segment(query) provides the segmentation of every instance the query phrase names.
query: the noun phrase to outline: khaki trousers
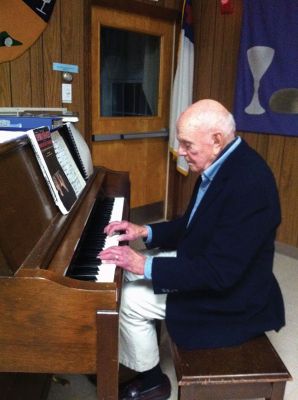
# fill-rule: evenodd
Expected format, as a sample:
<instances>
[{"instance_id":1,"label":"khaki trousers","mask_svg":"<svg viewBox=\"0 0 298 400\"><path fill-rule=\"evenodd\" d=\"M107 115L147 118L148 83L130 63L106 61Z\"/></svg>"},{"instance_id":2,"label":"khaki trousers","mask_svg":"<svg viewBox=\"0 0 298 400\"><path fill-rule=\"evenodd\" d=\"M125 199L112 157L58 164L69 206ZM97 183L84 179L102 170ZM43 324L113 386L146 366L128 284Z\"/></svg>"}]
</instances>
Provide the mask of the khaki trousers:
<instances>
[{"instance_id":1,"label":"khaki trousers","mask_svg":"<svg viewBox=\"0 0 298 400\"><path fill-rule=\"evenodd\" d=\"M122 290L120 316L119 320L120 328L119 357L119 362L129 368L136 371L141 372L148 370L152 368L159 363L159 350L155 325L155 319L162 320L165 318L166 301L166 294L155 295L153 291L151 281L145 279L141 276L130 273L125 273L124 281Z\"/></svg>"}]
</instances>

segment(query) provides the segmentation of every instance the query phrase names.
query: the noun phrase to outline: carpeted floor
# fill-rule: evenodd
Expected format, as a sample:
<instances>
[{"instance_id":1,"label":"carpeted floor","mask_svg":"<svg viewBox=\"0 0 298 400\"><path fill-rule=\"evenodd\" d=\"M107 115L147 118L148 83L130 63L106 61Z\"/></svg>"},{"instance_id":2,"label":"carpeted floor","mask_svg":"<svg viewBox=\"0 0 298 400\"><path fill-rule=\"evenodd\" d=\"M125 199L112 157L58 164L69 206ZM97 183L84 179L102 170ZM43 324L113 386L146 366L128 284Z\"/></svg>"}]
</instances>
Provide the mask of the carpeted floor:
<instances>
[{"instance_id":1,"label":"carpeted floor","mask_svg":"<svg viewBox=\"0 0 298 400\"><path fill-rule=\"evenodd\" d=\"M278 333L269 331L268 335L280 356L283 360L294 379L292 382L287 383L285 400L298 400L298 315L297 311L298 307L298 257L293 257L277 252L275 256L274 270L281 287L285 301L286 313L286 326ZM53 380L48 398L48 400L97 400L96 392L96 388L85 376L79 375L62 375ZM172 385L172 394L170 400L177 400L177 387L175 374L167 341L165 331L161 338L161 357L162 367L165 373L170 377Z\"/></svg>"}]
</instances>

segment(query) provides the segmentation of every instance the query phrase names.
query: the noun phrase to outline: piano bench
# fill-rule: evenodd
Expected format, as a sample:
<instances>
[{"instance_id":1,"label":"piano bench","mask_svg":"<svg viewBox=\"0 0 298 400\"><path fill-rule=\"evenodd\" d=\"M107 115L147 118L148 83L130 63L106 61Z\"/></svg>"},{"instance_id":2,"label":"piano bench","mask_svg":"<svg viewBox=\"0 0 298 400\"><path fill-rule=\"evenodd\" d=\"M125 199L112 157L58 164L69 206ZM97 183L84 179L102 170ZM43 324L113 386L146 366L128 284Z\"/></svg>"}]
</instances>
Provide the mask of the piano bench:
<instances>
[{"instance_id":1,"label":"piano bench","mask_svg":"<svg viewBox=\"0 0 298 400\"><path fill-rule=\"evenodd\" d=\"M178 383L178 400L222 400L264 398L267 400L282 400L284 397L286 382L292 379L291 375L270 342L266 335L263 335L238 346L212 349L186 350L179 348L171 341L171 346Z\"/></svg>"}]
</instances>

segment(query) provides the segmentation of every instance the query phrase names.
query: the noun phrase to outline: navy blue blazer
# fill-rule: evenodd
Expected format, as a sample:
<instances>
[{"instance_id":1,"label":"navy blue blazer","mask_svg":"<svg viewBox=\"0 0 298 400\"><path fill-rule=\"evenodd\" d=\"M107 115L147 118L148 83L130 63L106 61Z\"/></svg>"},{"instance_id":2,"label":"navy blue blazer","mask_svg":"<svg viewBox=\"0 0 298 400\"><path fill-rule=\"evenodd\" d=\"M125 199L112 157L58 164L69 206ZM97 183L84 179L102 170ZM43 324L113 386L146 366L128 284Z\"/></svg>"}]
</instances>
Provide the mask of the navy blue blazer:
<instances>
[{"instance_id":1,"label":"navy blue blazer","mask_svg":"<svg viewBox=\"0 0 298 400\"><path fill-rule=\"evenodd\" d=\"M285 324L284 307L281 291L272 271L276 231L281 219L279 198L273 174L263 159L242 140L240 144L223 164L213 180L194 215L188 228L187 223L195 200L200 180L196 183L190 203L183 217L172 221L152 224L153 238L150 247L158 247L166 249L177 249L177 258L158 257L153 259L152 272L152 281L155 294L167 293L166 323L168 331L174 341L180 346L188 349L219 347L239 344L266 331L279 329Z\"/></svg>"}]
</instances>

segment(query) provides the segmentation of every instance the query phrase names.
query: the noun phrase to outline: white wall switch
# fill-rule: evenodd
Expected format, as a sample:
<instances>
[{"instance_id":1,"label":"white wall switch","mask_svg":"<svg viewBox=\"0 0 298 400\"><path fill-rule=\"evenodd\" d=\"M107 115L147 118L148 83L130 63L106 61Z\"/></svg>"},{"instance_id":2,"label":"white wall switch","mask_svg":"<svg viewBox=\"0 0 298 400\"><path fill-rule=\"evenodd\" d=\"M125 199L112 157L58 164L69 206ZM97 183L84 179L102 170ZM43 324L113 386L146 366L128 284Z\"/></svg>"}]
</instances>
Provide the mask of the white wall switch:
<instances>
[{"instance_id":1,"label":"white wall switch","mask_svg":"<svg viewBox=\"0 0 298 400\"><path fill-rule=\"evenodd\" d=\"M72 84L67 84L63 83L62 86L62 103L72 103Z\"/></svg>"}]
</instances>

